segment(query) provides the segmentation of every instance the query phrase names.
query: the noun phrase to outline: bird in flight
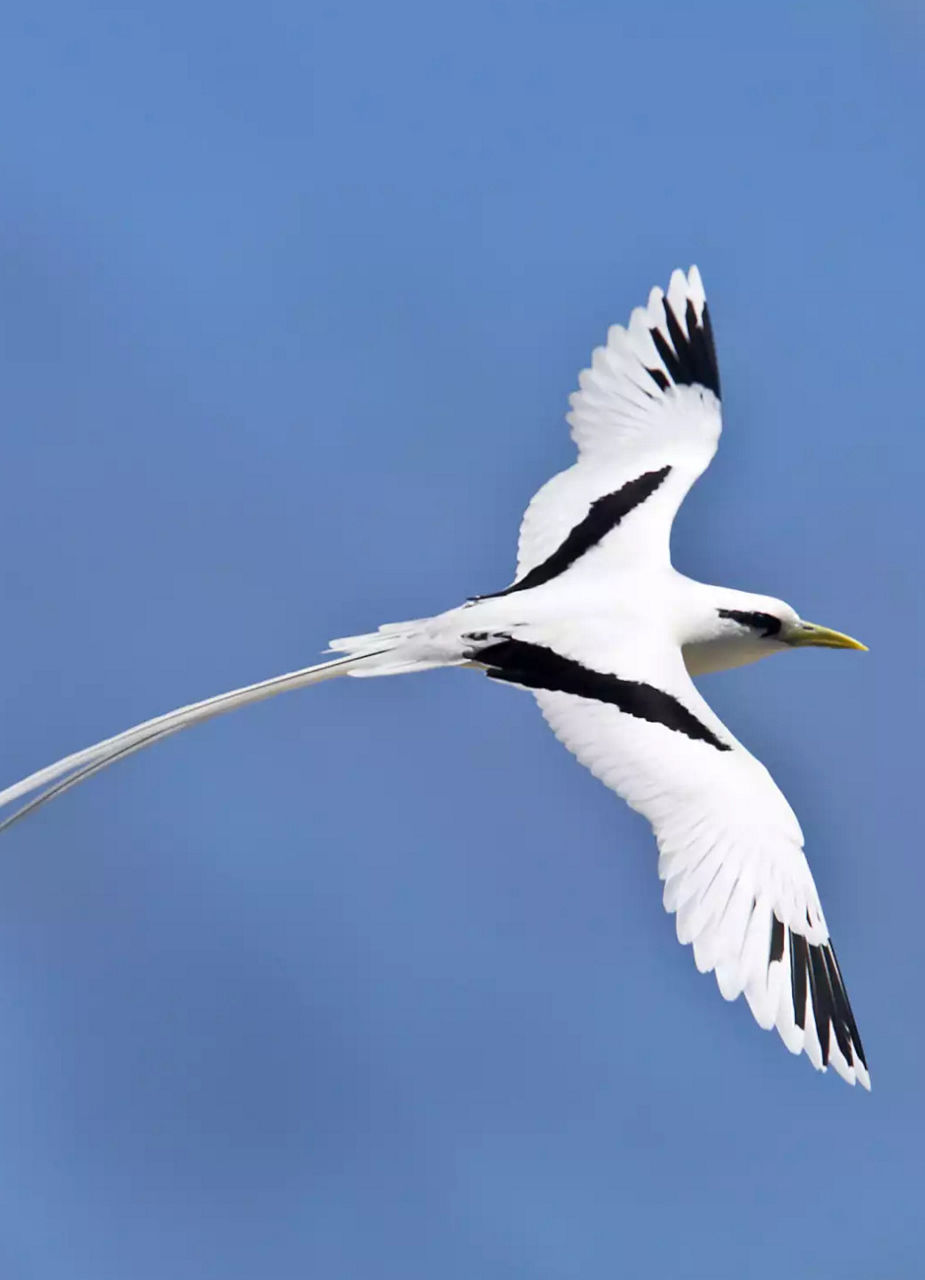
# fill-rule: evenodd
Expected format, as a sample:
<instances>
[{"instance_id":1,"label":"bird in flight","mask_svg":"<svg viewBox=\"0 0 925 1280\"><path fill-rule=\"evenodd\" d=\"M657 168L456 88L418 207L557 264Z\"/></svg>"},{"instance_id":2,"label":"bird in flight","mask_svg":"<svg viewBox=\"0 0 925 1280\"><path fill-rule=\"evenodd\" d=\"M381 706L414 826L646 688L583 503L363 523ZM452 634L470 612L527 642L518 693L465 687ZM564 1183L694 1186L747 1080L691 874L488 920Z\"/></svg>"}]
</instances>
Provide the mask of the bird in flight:
<instances>
[{"instance_id":1,"label":"bird in flight","mask_svg":"<svg viewBox=\"0 0 925 1280\"><path fill-rule=\"evenodd\" d=\"M613 326L580 379L568 416L579 459L544 485L529 504L520 530L516 578L510 586L432 617L381 626L376 632L331 641L333 660L219 695L155 718L50 765L0 792L0 810L24 800L0 825L0 830L114 762L184 728L277 694L340 676L371 677L458 666L531 691L552 731L583 765L652 823L666 910L675 914L679 942L691 945L698 970L713 973L727 1001L743 993L760 1027L777 1029L787 1049L870 1089L866 1060L794 813L764 766L737 741L700 695L691 678L804 646L865 649L849 636L806 621L779 599L696 582L672 568L669 546L672 521L685 495L715 454L721 430L720 383L712 330L700 273L674 271L667 293L656 287L625 327Z\"/></svg>"}]
</instances>

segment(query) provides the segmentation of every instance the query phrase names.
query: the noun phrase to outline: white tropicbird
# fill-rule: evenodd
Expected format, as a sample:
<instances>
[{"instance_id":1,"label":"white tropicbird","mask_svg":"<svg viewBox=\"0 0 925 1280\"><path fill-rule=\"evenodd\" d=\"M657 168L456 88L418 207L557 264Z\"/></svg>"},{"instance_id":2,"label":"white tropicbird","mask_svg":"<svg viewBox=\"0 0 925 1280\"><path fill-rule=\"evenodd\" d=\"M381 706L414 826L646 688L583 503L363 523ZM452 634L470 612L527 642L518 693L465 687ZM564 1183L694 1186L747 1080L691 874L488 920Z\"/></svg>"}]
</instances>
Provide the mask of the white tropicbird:
<instances>
[{"instance_id":1,"label":"white tropicbird","mask_svg":"<svg viewBox=\"0 0 925 1280\"><path fill-rule=\"evenodd\" d=\"M806 856L799 822L767 771L730 733L699 694L690 676L726 669L801 646L865 649L850 637L806 621L781 600L692 581L672 568L668 546L673 518L688 490L713 457L721 431L720 386L711 325L699 271L673 272L667 294L653 288L647 307L634 309L628 327L613 326L579 382L568 417L579 461L544 485L529 504L520 529L517 575L513 585L433 617L381 626L377 632L334 640L329 648L343 657L219 695L160 716L50 765L0 793L0 807L39 792L0 824L0 830L111 763L182 729L267 697L342 675L378 676L460 665L532 691L553 732L589 770L649 820L656 835L665 909L677 914L677 938L691 944L699 971L713 971L727 1001L744 993L759 1026L776 1028L790 1052L804 1051L820 1071L830 1064L846 1081L871 1087L864 1053Z\"/></svg>"}]
</instances>

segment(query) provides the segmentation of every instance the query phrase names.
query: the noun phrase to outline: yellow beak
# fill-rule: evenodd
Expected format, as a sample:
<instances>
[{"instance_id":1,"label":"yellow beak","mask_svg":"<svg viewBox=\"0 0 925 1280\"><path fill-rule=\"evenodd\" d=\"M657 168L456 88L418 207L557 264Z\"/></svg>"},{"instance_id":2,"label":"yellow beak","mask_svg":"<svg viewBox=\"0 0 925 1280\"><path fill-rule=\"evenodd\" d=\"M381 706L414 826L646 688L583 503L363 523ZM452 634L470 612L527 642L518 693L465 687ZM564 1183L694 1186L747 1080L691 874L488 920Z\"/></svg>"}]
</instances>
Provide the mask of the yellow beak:
<instances>
[{"instance_id":1,"label":"yellow beak","mask_svg":"<svg viewBox=\"0 0 925 1280\"><path fill-rule=\"evenodd\" d=\"M796 623L786 638L786 642L794 647L813 646L867 651L867 646L843 633L812 623L801 621Z\"/></svg>"}]
</instances>

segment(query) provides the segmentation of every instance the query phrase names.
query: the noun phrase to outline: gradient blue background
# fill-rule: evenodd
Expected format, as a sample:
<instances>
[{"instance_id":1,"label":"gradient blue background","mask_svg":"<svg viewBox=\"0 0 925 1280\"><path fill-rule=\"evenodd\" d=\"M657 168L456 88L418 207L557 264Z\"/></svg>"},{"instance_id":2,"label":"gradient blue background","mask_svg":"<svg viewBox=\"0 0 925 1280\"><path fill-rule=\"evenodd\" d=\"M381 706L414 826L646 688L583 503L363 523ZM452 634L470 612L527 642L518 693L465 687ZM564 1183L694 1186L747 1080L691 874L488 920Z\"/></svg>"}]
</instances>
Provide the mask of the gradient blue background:
<instances>
[{"instance_id":1,"label":"gradient blue background","mask_svg":"<svg viewBox=\"0 0 925 1280\"><path fill-rule=\"evenodd\" d=\"M663 3L652 10L611 3L69 5L38 0L5 25L0 92L6 147L0 196L2 781L172 706L312 661L328 637L438 610L510 580L517 521L532 491L573 456L561 416L592 346L678 264L702 266L719 340L727 429L718 459L681 514L674 543L679 567L706 579L783 595L807 616L863 637L871 654L802 653L706 682L714 706L769 765L798 812L872 1065L872 1097L812 1072L697 973L662 910L649 831L553 741L528 697L465 673L326 685L205 726L99 777L4 837L0 874L0 1272L5 1280L472 1280L902 1279L921 1276L922 1090L922 393L924 30L915 5Z\"/></svg>"}]
</instances>

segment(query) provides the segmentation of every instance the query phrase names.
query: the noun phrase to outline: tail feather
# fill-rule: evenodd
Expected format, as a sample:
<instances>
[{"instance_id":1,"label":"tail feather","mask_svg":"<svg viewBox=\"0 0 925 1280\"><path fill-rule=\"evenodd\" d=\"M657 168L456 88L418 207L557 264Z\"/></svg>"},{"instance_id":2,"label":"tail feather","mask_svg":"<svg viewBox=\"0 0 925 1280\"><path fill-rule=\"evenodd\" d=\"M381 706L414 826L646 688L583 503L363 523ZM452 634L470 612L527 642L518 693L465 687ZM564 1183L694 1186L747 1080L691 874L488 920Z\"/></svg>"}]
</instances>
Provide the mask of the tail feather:
<instances>
[{"instance_id":1,"label":"tail feather","mask_svg":"<svg viewBox=\"0 0 925 1280\"><path fill-rule=\"evenodd\" d=\"M375 648L392 656L383 661L357 667L348 672L351 676L360 677L401 674L457 665L464 665L465 661L454 628L450 626L448 634L439 629L433 630L434 618L426 618L383 624L374 632L332 639L326 652L353 654L367 652Z\"/></svg>"},{"instance_id":2,"label":"tail feather","mask_svg":"<svg viewBox=\"0 0 925 1280\"><path fill-rule=\"evenodd\" d=\"M333 639L329 643L327 652L354 654L387 645L390 649L404 641L414 639L420 636L423 629L434 620L430 618L412 620L382 624L375 632L361 634Z\"/></svg>"},{"instance_id":3,"label":"tail feather","mask_svg":"<svg viewBox=\"0 0 925 1280\"><path fill-rule=\"evenodd\" d=\"M369 661L391 651L389 644L378 649L357 653L282 675L212 697L153 718L83 750L71 754L0 791L0 811L16 801L39 792L0 822L0 832L48 801L117 761L174 733L244 706L287 692L343 675L358 674L366 664L373 668L368 674L388 674Z\"/></svg>"}]
</instances>

